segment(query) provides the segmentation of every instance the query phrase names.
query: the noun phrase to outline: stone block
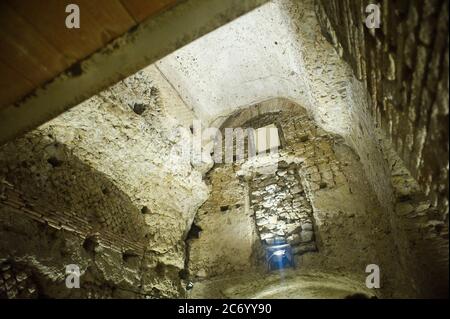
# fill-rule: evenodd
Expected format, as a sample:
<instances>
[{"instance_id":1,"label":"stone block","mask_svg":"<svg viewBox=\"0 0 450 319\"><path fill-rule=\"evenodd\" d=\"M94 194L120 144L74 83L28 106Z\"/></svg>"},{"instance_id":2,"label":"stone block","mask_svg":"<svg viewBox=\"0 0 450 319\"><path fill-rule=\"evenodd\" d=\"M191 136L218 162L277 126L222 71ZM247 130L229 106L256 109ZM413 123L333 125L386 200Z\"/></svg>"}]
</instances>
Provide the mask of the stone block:
<instances>
[{"instance_id":1,"label":"stone block","mask_svg":"<svg viewBox=\"0 0 450 319\"><path fill-rule=\"evenodd\" d=\"M273 238L275 235L273 233L265 232L264 233L260 233L260 236L261 240L264 240L262 241Z\"/></svg>"},{"instance_id":2,"label":"stone block","mask_svg":"<svg viewBox=\"0 0 450 319\"><path fill-rule=\"evenodd\" d=\"M299 234L297 233L293 233L295 234L292 234L287 237L287 241L291 246L295 246L301 243L301 238Z\"/></svg>"},{"instance_id":3,"label":"stone block","mask_svg":"<svg viewBox=\"0 0 450 319\"><path fill-rule=\"evenodd\" d=\"M317 251L317 249L315 243L309 243L305 244L301 244L293 248L293 253L297 255L299 255L303 254L307 252L312 252Z\"/></svg>"},{"instance_id":4,"label":"stone block","mask_svg":"<svg viewBox=\"0 0 450 319\"><path fill-rule=\"evenodd\" d=\"M313 240L313 231L307 230L302 230L300 234L301 242L309 242Z\"/></svg>"},{"instance_id":5,"label":"stone block","mask_svg":"<svg viewBox=\"0 0 450 319\"><path fill-rule=\"evenodd\" d=\"M297 223L293 223L291 224L287 224L286 227L286 233L289 235L296 233L298 233L299 234L302 229L300 225Z\"/></svg>"}]
</instances>

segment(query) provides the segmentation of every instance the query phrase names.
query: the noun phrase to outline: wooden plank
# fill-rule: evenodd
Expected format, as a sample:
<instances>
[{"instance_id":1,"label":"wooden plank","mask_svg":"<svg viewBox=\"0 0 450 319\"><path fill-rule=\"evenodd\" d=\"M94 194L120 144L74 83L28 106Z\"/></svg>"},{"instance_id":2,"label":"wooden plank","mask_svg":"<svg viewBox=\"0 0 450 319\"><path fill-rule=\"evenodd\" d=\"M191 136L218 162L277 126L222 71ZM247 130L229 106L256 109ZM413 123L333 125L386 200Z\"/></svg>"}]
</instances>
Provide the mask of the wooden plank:
<instances>
[{"instance_id":1,"label":"wooden plank","mask_svg":"<svg viewBox=\"0 0 450 319\"><path fill-rule=\"evenodd\" d=\"M159 13L166 9L170 8L170 7L175 5L179 1L175 0L120 0L124 6L137 22L141 22L147 18L154 15Z\"/></svg>"},{"instance_id":2,"label":"wooden plank","mask_svg":"<svg viewBox=\"0 0 450 319\"><path fill-rule=\"evenodd\" d=\"M14 102L19 98L22 97L32 90L34 86L30 81L26 79L13 69L6 64L0 60L0 109Z\"/></svg>"},{"instance_id":3,"label":"wooden plank","mask_svg":"<svg viewBox=\"0 0 450 319\"><path fill-rule=\"evenodd\" d=\"M135 25L135 21L128 13L119 0L79 0L75 1L69 0L29 0L25 1L19 0L7 0L7 2L37 30L48 41L61 52L70 64L85 58L102 47L113 39L123 34L133 26ZM65 11L66 6L71 3L76 3L80 9L80 29L68 29L65 25L65 21L67 14Z\"/></svg>"},{"instance_id":4,"label":"wooden plank","mask_svg":"<svg viewBox=\"0 0 450 319\"><path fill-rule=\"evenodd\" d=\"M127 76L151 64L177 49L267 2L269 0L186 0L169 9L142 22L139 28L128 33L89 57L78 65L79 72L59 76L42 88L38 89L23 99L0 110L0 144L12 139L42 124Z\"/></svg>"},{"instance_id":5,"label":"wooden plank","mask_svg":"<svg viewBox=\"0 0 450 319\"><path fill-rule=\"evenodd\" d=\"M4 1L0 5L0 59L12 67L25 78L32 82L35 85L39 85L52 78L57 74L69 66L62 55L38 33L34 29L31 25L20 16L10 7Z\"/></svg>"}]
</instances>

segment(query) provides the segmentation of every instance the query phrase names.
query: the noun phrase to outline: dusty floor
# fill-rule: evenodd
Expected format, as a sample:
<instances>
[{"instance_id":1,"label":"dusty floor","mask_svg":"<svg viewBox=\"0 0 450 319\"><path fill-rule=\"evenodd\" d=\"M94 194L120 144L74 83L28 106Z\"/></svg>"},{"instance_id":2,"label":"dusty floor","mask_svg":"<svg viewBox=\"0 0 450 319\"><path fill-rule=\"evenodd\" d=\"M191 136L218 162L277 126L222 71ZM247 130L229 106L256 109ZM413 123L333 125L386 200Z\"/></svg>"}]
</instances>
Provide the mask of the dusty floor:
<instances>
[{"instance_id":1,"label":"dusty floor","mask_svg":"<svg viewBox=\"0 0 450 319\"><path fill-rule=\"evenodd\" d=\"M284 269L282 270L269 273L265 272L244 273L233 276L219 277L212 279L195 282L192 290L188 291L188 298L243 298L256 299L265 298L269 299L280 298L307 299L316 298L325 299L329 298L336 299L340 299L357 294L363 294L370 297L374 296L374 292L367 289L364 284L364 280L349 274L313 271L301 269Z\"/></svg>"}]
</instances>

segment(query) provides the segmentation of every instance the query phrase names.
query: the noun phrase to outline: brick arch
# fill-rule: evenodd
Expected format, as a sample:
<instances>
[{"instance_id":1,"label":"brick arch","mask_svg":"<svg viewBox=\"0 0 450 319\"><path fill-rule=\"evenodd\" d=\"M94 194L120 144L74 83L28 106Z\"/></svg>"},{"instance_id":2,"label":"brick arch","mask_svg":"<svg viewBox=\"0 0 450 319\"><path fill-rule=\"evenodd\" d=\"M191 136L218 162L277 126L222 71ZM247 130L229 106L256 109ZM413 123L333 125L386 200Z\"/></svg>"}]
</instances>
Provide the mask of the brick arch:
<instances>
[{"instance_id":1,"label":"brick arch","mask_svg":"<svg viewBox=\"0 0 450 319\"><path fill-rule=\"evenodd\" d=\"M41 133L29 133L23 143L9 144L3 149L1 158L2 166L7 168L4 177L5 181L3 185L6 192L5 203L13 205L11 201L15 198L17 202L16 208L33 217L37 220L57 229L64 229L78 233L82 236L94 235L109 238L109 242L118 241L123 243L118 246L144 242L146 232L144 219L141 207L136 207L128 196L124 193L104 174L96 170L76 157L66 146Z\"/></svg>"}]
</instances>

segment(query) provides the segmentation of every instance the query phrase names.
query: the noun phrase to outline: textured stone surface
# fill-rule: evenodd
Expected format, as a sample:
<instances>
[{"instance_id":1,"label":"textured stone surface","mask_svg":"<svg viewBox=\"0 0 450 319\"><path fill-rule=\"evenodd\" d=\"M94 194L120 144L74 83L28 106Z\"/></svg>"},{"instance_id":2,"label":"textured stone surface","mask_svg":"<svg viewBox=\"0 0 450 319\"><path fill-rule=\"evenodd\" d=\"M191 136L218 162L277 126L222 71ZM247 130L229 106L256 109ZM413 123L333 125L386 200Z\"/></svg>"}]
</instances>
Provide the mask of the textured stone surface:
<instances>
[{"instance_id":1,"label":"textured stone surface","mask_svg":"<svg viewBox=\"0 0 450 319\"><path fill-rule=\"evenodd\" d=\"M444 1L425 1L422 9L415 1L395 3L393 14L383 1L383 19L399 18L400 23L395 34L391 19L372 35L359 25L361 1L320 1L304 0L276 0L208 35L94 97L29 134L0 148L0 297L78 297L105 298L184 297L186 280L195 281L193 296L303 296L272 281L274 276L266 272L263 246L265 239L284 235L293 246L297 266L292 275L312 274L317 294L340 296L334 289L361 289L367 264L378 264L382 271L382 288L374 292L380 297L436 297L448 295L448 196L448 165L443 155L448 149L439 146L448 130L441 120L447 119L448 81L441 70L448 62L448 45L441 38L446 13L435 11ZM206 161L192 156L193 119L202 120L203 129L210 125L221 128L276 126L282 147L277 154L242 160L234 153L234 163L211 165L211 144L202 150ZM81 290L67 290L64 285L64 265L79 264L82 273ZM305 286L297 279L289 277L292 289Z\"/></svg>"},{"instance_id":2,"label":"textured stone surface","mask_svg":"<svg viewBox=\"0 0 450 319\"><path fill-rule=\"evenodd\" d=\"M445 296L448 292L448 260L449 256L448 237L448 221L439 208L432 205L429 198L424 193L418 183L404 166L402 161L386 138L384 148L390 150L388 160L392 168L392 181L394 188L396 201L395 210L396 220L394 227L399 230L396 235L402 238L397 241L400 250L404 252L401 262L408 271L413 275L414 285L422 297Z\"/></svg>"},{"instance_id":3,"label":"textured stone surface","mask_svg":"<svg viewBox=\"0 0 450 319\"><path fill-rule=\"evenodd\" d=\"M235 217L247 210L235 209L234 202L245 203L242 185L239 192L233 192L230 182L248 184L248 205L260 241L277 233L287 235L288 229L294 233L289 239L297 256L297 263L301 269L359 273L371 262L380 265L386 277L383 281L383 290L379 293L385 297L400 296L414 296L416 292L408 272L397 256L401 254L406 262L416 260L397 250L395 237L399 234L393 230L388 213L382 207L358 157L352 149L345 145L343 139L318 127L304 109L293 103L280 99L274 99L247 108L234 114L225 122L223 127L261 127L273 123L279 128L282 144L277 161L277 170L269 174L261 174L246 160L232 164L216 165L208 175L216 177L212 186L213 191L207 206L202 207L195 220L202 229L198 239L190 240L191 254L189 262L197 272L202 269L220 269L220 272L202 273L201 281L216 277L223 278L244 270L258 272L264 277L264 253L253 234L255 229L250 226L251 220ZM241 231L232 234L233 240L219 241L227 231L223 216L236 216L228 222ZM241 246L242 259L233 254L240 239L246 243ZM208 254L209 242L220 248ZM298 180L289 186L288 180ZM208 256L221 256L210 260Z\"/></svg>"},{"instance_id":4,"label":"textured stone surface","mask_svg":"<svg viewBox=\"0 0 450 319\"><path fill-rule=\"evenodd\" d=\"M29 227L40 227L38 223L43 222L57 230L54 234L61 242L68 242L64 235L66 230L78 237L77 242L81 242L94 235L109 248L95 253L94 266L102 268L106 281L111 276L112 284L120 287L122 268L125 260L138 261L134 268L134 279L124 286L148 296L178 296L182 291L178 272L184 269L185 246L184 241L197 209L207 197L207 189L202 180L202 175L192 167L190 152L184 152L179 148L192 136L188 127L184 127L168 116L164 109L171 106L161 102L159 85L151 77L152 69L142 71L94 97L29 134L6 145L0 150L1 172L2 178L17 191L9 191L5 198L7 206L2 206L2 210L11 207L23 211L25 217L36 217ZM42 253L50 249L51 241L43 241L39 249L32 249L32 236L17 241L22 244L12 251L6 243L1 251L1 258L16 260L35 259L37 264L44 263ZM60 266L41 276L54 276L53 280L62 280L64 267ZM83 262L83 273L91 262L82 254L75 263ZM27 227L18 223L3 227L2 235L8 236L8 227ZM54 262L71 264L70 257L59 259ZM74 244L70 250L70 254L80 255ZM120 244L121 238L133 248ZM99 265L101 258L107 261L103 266ZM116 252L109 253L110 248L115 248ZM27 206L40 208L35 211ZM56 297L62 291L54 291ZM108 242L117 246L109 247Z\"/></svg>"},{"instance_id":5,"label":"textured stone surface","mask_svg":"<svg viewBox=\"0 0 450 319\"><path fill-rule=\"evenodd\" d=\"M368 297L376 296L377 291L367 289L364 284L364 278L355 274L347 273L328 273L315 270L295 269L284 269L282 280L277 272L267 274L256 272L250 272L230 277L221 278L217 280L200 282L195 284L195 289L191 291L189 297L194 298L213 298L242 299L246 298L251 299L273 299L277 298L290 299L312 299L316 298L325 299L342 299L355 294L357 292Z\"/></svg>"},{"instance_id":6,"label":"textured stone surface","mask_svg":"<svg viewBox=\"0 0 450 319\"><path fill-rule=\"evenodd\" d=\"M188 242L189 248L189 271L193 278L198 277L203 278L245 271L250 269L256 265L256 253L258 242L258 237L253 216L249 209L248 196L248 186L241 182L236 174L237 167L231 164L217 166L208 173L206 179L211 188L211 194L207 201L200 207L194 221L195 225L201 229L197 236L191 236Z\"/></svg>"},{"instance_id":7,"label":"textured stone surface","mask_svg":"<svg viewBox=\"0 0 450 319\"><path fill-rule=\"evenodd\" d=\"M290 163L283 160L283 149L280 157L275 162L276 169L271 174L254 172L248 180L250 191L250 203L255 215L255 220L260 238L265 243L277 237L283 237L293 248L294 252L303 253L317 250L313 241L314 234L310 229L304 230L303 225L313 225L313 211L307 193L304 188L305 181L299 175L300 164ZM271 124L275 125L281 138L283 146L287 148L298 138L305 143L309 138L307 133L308 127L302 123L298 123L303 129L297 133L295 127L286 125L288 123L299 122L294 109L290 114L292 118L287 121L287 116L282 116L283 112L262 114L246 122L243 126L256 129ZM274 106L278 101L270 101Z\"/></svg>"},{"instance_id":8,"label":"textured stone surface","mask_svg":"<svg viewBox=\"0 0 450 319\"><path fill-rule=\"evenodd\" d=\"M449 88L448 75L448 1L441 0L398 2L380 1L381 15L381 28L370 31L363 23L365 19L364 9L367 1L338 1L318 0L316 10L324 33L349 63L358 79L364 82L371 98L368 110L373 116L378 126L382 127L392 141L393 146L426 195L430 196L432 205L440 210L442 214L448 214L448 92Z\"/></svg>"},{"instance_id":9,"label":"textured stone surface","mask_svg":"<svg viewBox=\"0 0 450 319\"><path fill-rule=\"evenodd\" d=\"M226 27L211 33L192 44L175 52L157 63L162 72L203 121L219 128L229 116L251 104L275 97L286 98L304 107L317 126L331 134L337 134L356 151L364 168L365 173L379 200L386 210L392 212L394 203L393 190L390 180L391 172L379 143L380 136L377 132L373 118L368 109L368 98L364 87L353 74L352 70L321 33L321 28L314 10L314 0L293 1L285 0L275 0L248 14L241 20L234 21L228 25L230 33L227 37ZM285 108L281 103L277 108ZM298 138L305 139L305 135Z\"/></svg>"},{"instance_id":10,"label":"textured stone surface","mask_svg":"<svg viewBox=\"0 0 450 319\"><path fill-rule=\"evenodd\" d=\"M202 228L198 238L190 241L190 267L196 270L192 278L200 281L196 284L215 290L232 289L228 286L218 287L218 282L243 271L260 273L262 278L268 275L264 270L264 251L258 242L277 233L281 235L293 232L289 240L293 246L299 268L308 271L332 271L340 273L362 273L368 263L376 263L384 270L383 289L378 293L384 297L400 296L405 297L417 295L416 286L422 285L417 275L402 262L414 262L411 247L406 247L404 251L398 251L395 238L400 235L392 225L387 211L383 209L358 157L352 149L345 145L343 139L318 127L303 108L281 99L275 99L249 107L236 113L225 122L223 127L261 127L273 123L279 128L282 144L277 161L278 170L266 175L257 172L247 160L233 164L216 165L208 175L215 176L212 186L212 195L196 217L196 222ZM237 193L232 191L230 180L248 186L248 202L244 201L243 185ZM252 221L243 215L245 208L236 210L235 201L248 206L253 215L254 228L250 227ZM230 232L223 216L230 217L228 223L240 232L233 232L233 239L219 240ZM242 260L232 252L241 251ZM290 186L288 181L293 179L298 180ZM215 251L208 243L215 243L211 246L221 248ZM213 270L201 273L201 268ZM239 250L236 245L243 240ZM259 238L254 237L255 228ZM300 214L294 214L297 208ZM207 256L215 256L212 260Z\"/></svg>"},{"instance_id":11,"label":"textured stone surface","mask_svg":"<svg viewBox=\"0 0 450 319\"><path fill-rule=\"evenodd\" d=\"M258 174L249 181L251 194L251 206L255 215L255 220L259 235L263 241L277 237L281 237L286 238L288 243L293 247L313 241L313 234L312 229L304 229L304 225L312 225L312 209L302 185L297 171L297 167L294 163L289 166L285 163L278 163L278 166L285 166L277 171L274 175L270 176Z\"/></svg>"},{"instance_id":12,"label":"textured stone surface","mask_svg":"<svg viewBox=\"0 0 450 319\"><path fill-rule=\"evenodd\" d=\"M298 44L295 33L291 32L285 13L279 5L279 1L270 1L264 5L221 28L176 51L155 63L165 76L175 87L183 99L207 125L221 116L225 116L236 109L277 96L289 98L303 105L308 103L308 90L304 82L304 72L301 59L299 59Z\"/></svg>"}]
</instances>

